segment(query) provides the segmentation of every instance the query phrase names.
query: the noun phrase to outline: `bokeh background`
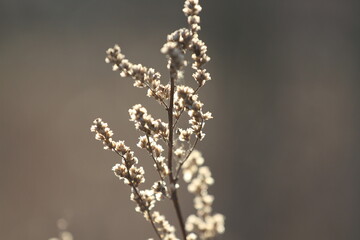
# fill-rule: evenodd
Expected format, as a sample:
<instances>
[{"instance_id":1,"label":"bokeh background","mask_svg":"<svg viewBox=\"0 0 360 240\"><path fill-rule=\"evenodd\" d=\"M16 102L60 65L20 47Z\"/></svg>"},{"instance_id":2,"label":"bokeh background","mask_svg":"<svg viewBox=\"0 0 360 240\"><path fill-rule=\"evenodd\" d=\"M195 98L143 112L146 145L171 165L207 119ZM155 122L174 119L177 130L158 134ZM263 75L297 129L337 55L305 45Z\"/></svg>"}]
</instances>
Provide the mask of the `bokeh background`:
<instances>
[{"instance_id":1,"label":"bokeh background","mask_svg":"<svg viewBox=\"0 0 360 240\"><path fill-rule=\"evenodd\" d=\"M207 43L212 61L206 66L214 78L201 91L200 95L206 109L212 111L215 118L206 125L207 137L199 146L217 182L209 191L216 196L215 211L226 214L226 234L217 239L238 240L360 240L360 66L360 1L320 0L265 1L261 0L203 1L201 38ZM0 0L0 126L0 239L13 240L32 240L47 239L57 235L56 221L60 218L67 219L75 240L145 239L154 235L150 226L140 215L133 212L134 205L129 199L129 189L115 178L111 170L117 159L111 152L103 151L89 129L94 118L101 116L113 129L117 138L123 139L134 148L138 134L128 120L127 109L137 103L143 103L156 117L165 117L164 111L156 103L144 96L144 90L132 88L132 79L122 79L104 62L105 50L118 42L129 59L153 67L162 72L163 80L167 81L166 61L159 51L169 33L186 25L181 9L184 1L154 0L61 1L49 0ZM181 201L186 216L192 211L191 197L184 190L181 194ZM136 151L147 168L148 186L151 181L152 163L141 150ZM164 213L172 215L171 205L161 204ZM192 82L189 71L184 81Z\"/></svg>"}]
</instances>

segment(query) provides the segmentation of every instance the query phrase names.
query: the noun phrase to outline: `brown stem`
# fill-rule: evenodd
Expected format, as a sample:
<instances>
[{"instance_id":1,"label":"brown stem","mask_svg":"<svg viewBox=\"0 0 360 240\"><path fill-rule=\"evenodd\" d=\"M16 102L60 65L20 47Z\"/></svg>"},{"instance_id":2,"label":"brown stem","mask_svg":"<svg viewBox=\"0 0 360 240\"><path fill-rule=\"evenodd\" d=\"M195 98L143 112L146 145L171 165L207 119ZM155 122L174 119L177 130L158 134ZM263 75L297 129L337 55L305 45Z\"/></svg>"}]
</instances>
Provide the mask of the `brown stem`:
<instances>
[{"instance_id":1,"label":"brown stem","mask_svg":"<svg viewBox=\"0 0 360 240\"><path fill-rule=\"evenodd\" d=\"M173 133L174 129L173 124L173 115L174 101L175 83L175 79L177 76L176 69L171 66L170 71L170 79L171 83L170 88L170 101L168 109L169 132L168 147L168 164L170 172L169 179L171 187L171 197L177 216L180 226L182 234L184 240L186 240L186 233L185 226L177 195L176 182L173 175L172 169L173 147Z\"/></svg>"},{"instance_id":2,"label":"brown stem","mask_svg":"<svg viewBox=\"0 0 360 240\"><path fill-rule=\"evenodd\" d=\"M177 215L179 221L182 234L184 240L186 240L186 235L185 225L184 223L182 214L178 199L177 192L175 185L177 183L173 182L174 188L171 198L173 202L174 207L176 211Z\"/></svg>"},{"instance_id":3,"label":"brown stem","mask_svg":"<svg viewBox=\"0 0 360 240\"><path fill-rule=\"evenodd\" d=\"M171 80L170 97L170 101L168 109L168 118L169 124L168 122L169 130L168 149L168 162L170 173L171 176L172 174L172 162L173 142L173 112L174 102L175 82L175 78L173 75L177 74L175 73L171 73ZM176 70L169 70L171 71L175 71L176 73ZM172 176L169 177L172 179Z\"/></svg>"}]
</instances>

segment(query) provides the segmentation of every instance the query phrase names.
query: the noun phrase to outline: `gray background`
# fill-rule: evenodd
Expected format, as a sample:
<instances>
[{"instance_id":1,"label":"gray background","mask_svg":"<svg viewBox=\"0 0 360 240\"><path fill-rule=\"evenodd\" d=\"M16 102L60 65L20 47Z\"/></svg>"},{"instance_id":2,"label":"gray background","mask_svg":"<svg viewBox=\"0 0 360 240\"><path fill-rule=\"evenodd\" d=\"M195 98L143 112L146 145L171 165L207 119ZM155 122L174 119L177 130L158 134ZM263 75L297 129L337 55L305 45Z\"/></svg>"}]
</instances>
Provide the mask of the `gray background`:
<instances>
[{"instance_id":1,"label":"gray background","mask_svg":"<svg viewBox=\"0 0 360 240\"><path fill-rule=\"evenodd\" d=\"M360 71L359 32L360 20L359 1L317 0L260 1L256 0L222 1L208 0L203 2L201 38L207 43L212 61L206 66L214 78L201 90L200 98L215 117L206 126L207 137L199 146L213 172L216 183L210 190L216 197L214 211L226 214L226 234L219 239L240 240L360 240L359 143ZM139 134L128 120L127 109L137 103L143 103L155 117L165 117L164 111L155 103L144 96L144 90L132 88L132 79L122 79L104 63L105 50L118 42L129 59L153 67L162 72L163 80L167 81L166 61L159 51L169 33L185 25L181 1L157 0L148 1L124 0L110 1L0 0L0 123L1 127L0 148L0 239L13 240L32 240L47 239L57 234L56 219L63 217L69 221L69 229L77 240L145 239L154 235L150 226L139 214L134 213L134 205L129 199L129 189L115 178L110 170L117 160L115 155L102 149L89 130L92 120L100 115L115 131L115 138L124 139L136 151L147 171L147 187L151 182L153 173L150 159L134 146ZM184 191L180 195L185 216L192 211L191 197ZM170 216L173 212L170 205L162 204L162 211ZM184 81L192 82L189 71Z\"/></svg>"}]
</instances>

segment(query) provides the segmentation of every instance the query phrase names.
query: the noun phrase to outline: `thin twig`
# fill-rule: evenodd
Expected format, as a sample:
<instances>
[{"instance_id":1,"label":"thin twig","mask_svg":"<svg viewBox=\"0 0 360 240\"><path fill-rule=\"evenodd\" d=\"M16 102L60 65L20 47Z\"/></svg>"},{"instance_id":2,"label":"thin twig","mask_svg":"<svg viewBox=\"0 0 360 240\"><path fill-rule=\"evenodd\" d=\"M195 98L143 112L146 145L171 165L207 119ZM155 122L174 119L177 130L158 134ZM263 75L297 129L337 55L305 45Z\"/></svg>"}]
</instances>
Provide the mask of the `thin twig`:
<instances>
[{"instance_id":1,"label":"thin twig","mask_svg":"<svg viewBox=\"0 0 360 240\"><path fill-rule=\"evenodd\" d=\"M150 142L150 138L148 134L146 134L146 135L148 142L148 150L156 166L156 169L159 175L161 180L164 181L164 179L159 170L160 168L158 163L155 157L154 156L153 152L151 148ZM150 152L151 150L151 154Z\"/></svg>"},{"instance_id":2,"label":"thin twig","mask_svg":"<svg viewBox=\"0 0 360 240\"><path fill-rule=\"evenodd\" d=\"M158 96L156 92L149 84L145 82L145 85L152 91L155 96ZM165 109L168 109L168 107L166 103L160 98L159 97L160 102L164 105Z\"/></svg>"},{"instance_id":3,"label":"thin twig","mask_svg":"<svg viewBox=\"0 0 360 240\"><path fill-rule=\"evenodd\" d=\"M175 128L181 116L184 111L184 108L183 108L180 113L178 117L176 119L174 125L173 123L173 128Z\"/></svg>"},{"instance_id":4,"label":"thin twig","mask_svg":"<svg viewBox=\"0 0 360 240\"><path fill-rule=\"evenodd\" d=\"M170 99L170 101L168 111L168 118L169 124L168 122L169 130L168 149L168 162L171 178L172 180L172 160L173 142L173 116L174 100L175 84L175 80L171 75ZM177 70L172 70L175 71Z\"/></svg>"}]
</instances>

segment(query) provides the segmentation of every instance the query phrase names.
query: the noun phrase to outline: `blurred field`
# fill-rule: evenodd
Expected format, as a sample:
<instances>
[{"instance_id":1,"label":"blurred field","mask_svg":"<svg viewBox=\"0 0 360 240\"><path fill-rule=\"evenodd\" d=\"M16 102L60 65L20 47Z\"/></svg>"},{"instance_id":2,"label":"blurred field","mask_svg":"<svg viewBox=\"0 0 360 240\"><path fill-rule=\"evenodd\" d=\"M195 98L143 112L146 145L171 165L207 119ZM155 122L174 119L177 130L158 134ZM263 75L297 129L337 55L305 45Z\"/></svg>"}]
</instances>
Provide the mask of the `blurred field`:
<instances>
[{"instance_id":1,"label":"blurred field","mask_svg":"<svg viewBox=\"0 0 360 240\"><path fill-rule=\"evenodd\" d=\"M360 114L360 9L358 1L321 0L305 1L213 1L203 1L201 38L207 43L212 61L206 66L213 78L202 90L199 97L205 104L205 109L212 111L215 118L206 125L207 138L198 146L212 170L216 183L210 191L216 196L215 210L227 216L226 234L218 239L237 240L360 240ZM132 80L119 78L104 61L106 49L118 42L129 59L158 69L167 80L166 61L159 51L169 33L187 23L182 14L182 1L153 0L89 1L0 0L0 107L1 113L0 162L0 239L13 240L30 240L47 239L57 234L56 219L63 217L69 220L69 229L77 240L146 239L152 236L152 229L139 214L134 213L134 205L129 199L129 189L116 179L110 171L117 157L103 150L89 130L92 120L100 116L109 123L118 138L123 139L134 148L138 135L128 118L127 109L137 103L143 103L154 116L162 117L165 113L144 95L144 90L132 88ZM186 216L192 211L191 198L185 192L180 196ZM150 159L144 158L143 163L148 167L147 176L153 175ZM186 81L192 81L188 72ZM138 150L138 156L146 156Z\"/></svg>"}]
</instances>

